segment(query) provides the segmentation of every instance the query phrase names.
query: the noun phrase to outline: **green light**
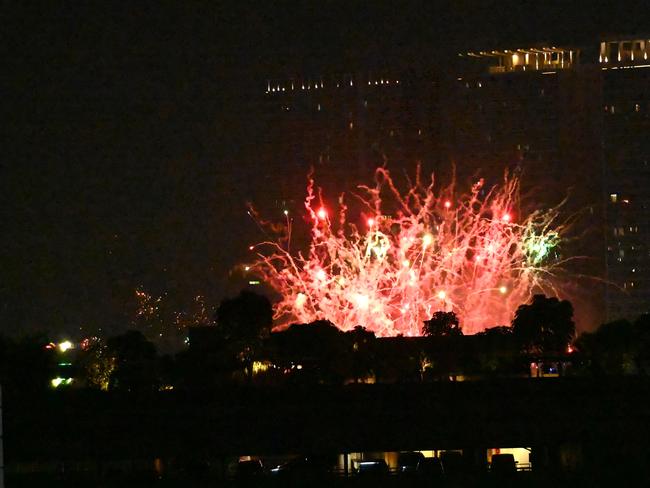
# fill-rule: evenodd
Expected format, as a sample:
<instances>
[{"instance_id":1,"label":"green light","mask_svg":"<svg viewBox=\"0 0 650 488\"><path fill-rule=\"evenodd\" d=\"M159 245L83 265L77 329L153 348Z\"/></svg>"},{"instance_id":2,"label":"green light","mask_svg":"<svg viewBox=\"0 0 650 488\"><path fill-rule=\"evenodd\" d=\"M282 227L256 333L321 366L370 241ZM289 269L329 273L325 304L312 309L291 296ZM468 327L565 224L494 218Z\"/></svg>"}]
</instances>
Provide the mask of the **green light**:
<instances>
[{"instance_id":1,"label":"green light","mask_svg":"<svg viewBox=\"0 0 650 488\"><path fill-rule=\"evenodd\" d=\"M61 362L57 364L59 365L57 366L70 366L73 364L69 362Z\"/></svg>"},{"instance_id":2,"label":"green light","mask_svg":"<svg viewBox=\"0 0 650 488\"><path fill-rule=\"evenodd\" d=\"M554 232L550 232L547 234L537 235L532 231L524 237L524 242L525 252L529 263L533 265L539 265L550 253L551 249L557 245L559 241L559 235Z\"/></svg>"}]
</instances>

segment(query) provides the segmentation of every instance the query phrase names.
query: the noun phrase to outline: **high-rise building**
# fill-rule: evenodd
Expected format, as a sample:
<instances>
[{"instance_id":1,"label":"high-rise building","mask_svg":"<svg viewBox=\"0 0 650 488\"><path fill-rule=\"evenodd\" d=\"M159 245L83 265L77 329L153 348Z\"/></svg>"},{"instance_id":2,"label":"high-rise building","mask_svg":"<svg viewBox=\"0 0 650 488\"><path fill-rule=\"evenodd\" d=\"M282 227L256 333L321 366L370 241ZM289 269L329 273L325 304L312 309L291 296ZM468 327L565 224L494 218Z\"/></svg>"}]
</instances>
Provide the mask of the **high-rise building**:
<instances>
[{"instance_id":1,"label":"high-rise building","mask_svg":"<svg viewBox=\"0 0 650 488\"><path fill-rule=\"evenodd\" d=\"M650 37L644 39L610 38L601 41L598 62L601 68L603 81L602 100L600 107L603 119L604 197L607 203L607 277L610 284L607 289L607 319L632 318L641 313L650 311L650 244Z\"/></svg>"}]
</instances>

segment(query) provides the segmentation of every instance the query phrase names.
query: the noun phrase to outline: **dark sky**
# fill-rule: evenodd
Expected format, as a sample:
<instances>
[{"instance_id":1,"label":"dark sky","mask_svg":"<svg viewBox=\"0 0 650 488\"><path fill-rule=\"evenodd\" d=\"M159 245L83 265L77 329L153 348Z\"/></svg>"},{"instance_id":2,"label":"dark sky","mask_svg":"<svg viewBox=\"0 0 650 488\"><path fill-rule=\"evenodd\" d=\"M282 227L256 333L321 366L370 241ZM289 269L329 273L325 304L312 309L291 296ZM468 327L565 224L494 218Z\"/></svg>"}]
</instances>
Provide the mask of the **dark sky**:
<instances>
[{"instance_id":1,"label":"dark sky","mask_svg":"<svg viewBox=\"0 0 650 488\"><path fill-rule=\"evenodd\" d=\"M647 2L457 1L449 2L313 2L50 2L31 7L4 4L2 75L5 141L0 166L0 198L3 228L1 240L0 333L47 330L57 333L78 330L79 325L91 330L117 331L127 326L135 287L142 286L155 293L168 292L169 299L182 309L195 294L204 294L211 303L223 298L226 271L241 258L254 230L245 217L245 201L254 199L256 124L254 115L245 111L250 94L258 92L269 76L369 68L379 65L403 66L436 63L461 49L550 40L559 43L594 42L600 33L648 32Z\"/></svg>"}]
</instances>

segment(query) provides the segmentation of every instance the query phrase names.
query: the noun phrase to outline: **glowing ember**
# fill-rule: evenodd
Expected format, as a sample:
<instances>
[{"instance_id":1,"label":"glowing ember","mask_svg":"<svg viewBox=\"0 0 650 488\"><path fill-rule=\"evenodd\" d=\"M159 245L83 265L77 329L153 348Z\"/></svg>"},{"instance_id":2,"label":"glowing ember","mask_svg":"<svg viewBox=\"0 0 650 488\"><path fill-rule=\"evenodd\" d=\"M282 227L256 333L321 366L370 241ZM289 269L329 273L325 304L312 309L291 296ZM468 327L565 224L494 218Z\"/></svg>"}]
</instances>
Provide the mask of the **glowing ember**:
<instances>
[{"instance_id":1,"label":"glowing ember","mask_svg":"<svg viewBox=\"0 0 650 488\"><path fill-rule=\"evenodd\" d=\"M553 280L561 262L552 250L560 241L565 226L557 223L559 208L535 211L525 218L522 214L515 223L509 209L520 208L518 179L505 177L501 186L485 189L481 180L466 194L454 197L454 185L434 192L433 176L429 185L422 184L418 170L415 184L404 193L399 192L386 168L376 170L376 185L372 187L360 186L363 194L358 196L364 209L372 210L373 217L365 219L363 230L347 220L348 207L340 197L338 222L329 221L326 209L320 205L314 211L314 182L310 179L305 205L312 222L310 247L305 254L290 252L287 233L274 242L265 242L256 246L258 259L253 268L255 273L283 296L275 306L275 317L278 329L292 323L328 319L345 331L361 324L379 336L420 335L423 322L440 310L457 312L464 333L476 333L488 327L510 323L517 306L528 301L534 292L556 293ZM388 203L397 209L389 214Z\"/></svg>"}]
</instances>

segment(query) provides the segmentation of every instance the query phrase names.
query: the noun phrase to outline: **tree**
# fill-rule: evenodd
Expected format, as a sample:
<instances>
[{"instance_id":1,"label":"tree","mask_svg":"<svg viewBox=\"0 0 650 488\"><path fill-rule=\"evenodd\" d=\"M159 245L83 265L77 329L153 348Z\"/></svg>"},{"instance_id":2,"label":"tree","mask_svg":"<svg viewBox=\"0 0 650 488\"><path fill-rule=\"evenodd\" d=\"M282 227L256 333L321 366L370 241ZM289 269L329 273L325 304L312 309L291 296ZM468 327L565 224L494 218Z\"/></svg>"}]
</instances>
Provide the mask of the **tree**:
<instances>
[{"instance_id":1,"label":"tree","mask_svg":"<svg viewBox=\"0 0 650 488\"><path fill-rule=\"evenodd\" d=\"M424 321L424 325L422 329L423 334L430 337L453 336L458 336L462 335L462 331L460 327L458 318L454 312L436 311L430 320Z\"/></svg>"},{"instance_id":2,"label":"tree","mask_svg":"<svg viewBox=\"0 0 650 488\"><path fill-rule=\"evenodd\" d=\"M111 383L111 378L116 368L117 358L113 356L106 345L100 341L95 341L80 357L81 367L85 373L86 385L91 388L99 389L103 391L107 391Z\"/></svg>"},{"instance_id":3,"label":"tree","mask_svg":"<svg viewBox=\"0 0 650 488\"><path fill-rule=\"evenodd\" d=\"M296 372L301 381L328 382L339 380L342 376L343 360L346 345L343 332L330 322L325 320L318 320L311 323L301 324L293 324L283 331L273 334L270 342L273 363L284 368L290 368L300 364L300 371Z\"/></svg>"},{"instance_id":4,"label":"tree","mask_svg":"<svg viewBox=\"0 0 650 488\"><path fill-rule=\"evenodd\" d=\"M129 331L125 333L108 339L106 354L115 359L114 365L115 369L110 376L109 388L113 388L131 391L141 391L152 390L157 387L156 363L157 353L154 344L146 339L140 331Z\"/></svg>"},{"instance_id":5,"label":"tree","mask_svg":"<svg viewBox=\"0 0 650 488\"><path fill-rule=\"evenodd\" d=\"M584 357L593 373L615 375L629 374L637 371L642 363L639 354L642 348L643 338L639 333L638 327L626 320L618 320L603 324L595 331L581 334L575 342L575 347Z\"/></svg>"},{"instance_id":6,"label":"tree","mask_svg":"<svg viewBox=\"0 0 650 488\"><path fill-rule=\"evenodd\" d=\"M225 341L239 340L247 342L254 341L268 337L273 323L273 310L269 301L266 297L243 289L237 297L223 300L216 311L216 322Z\"/></svg>"},{"instance_id":7,"label":"tree","mask_svg":"<svg viewBox=\"0 0 650 488\"><path fill-rule=\"evenodd\" d=\"M561 353L566 351L575 334L575 324L573 320L573 308L570 302L566 300L561 301L555 297L547 297L543 295L535 295L529 304L519 305L512 323L513 334L523 348L528 352L537 354L548 353Z\"/></svg>"},{"instance_id":8,"label":"tree","mask_svg":"<svg viewBox=\"0 0 650 488\"><path fill-rule=\"evenodd\" d=\"M259 351L263 339L269 336L273 322L273 312L271 304L267 298L244 289L236 298L223 300L216 311L216 323L223 341L226 354L233 355L242 364L250 379L252 375L252 365L255 354Z\"/></svg>"}]
</instances>

